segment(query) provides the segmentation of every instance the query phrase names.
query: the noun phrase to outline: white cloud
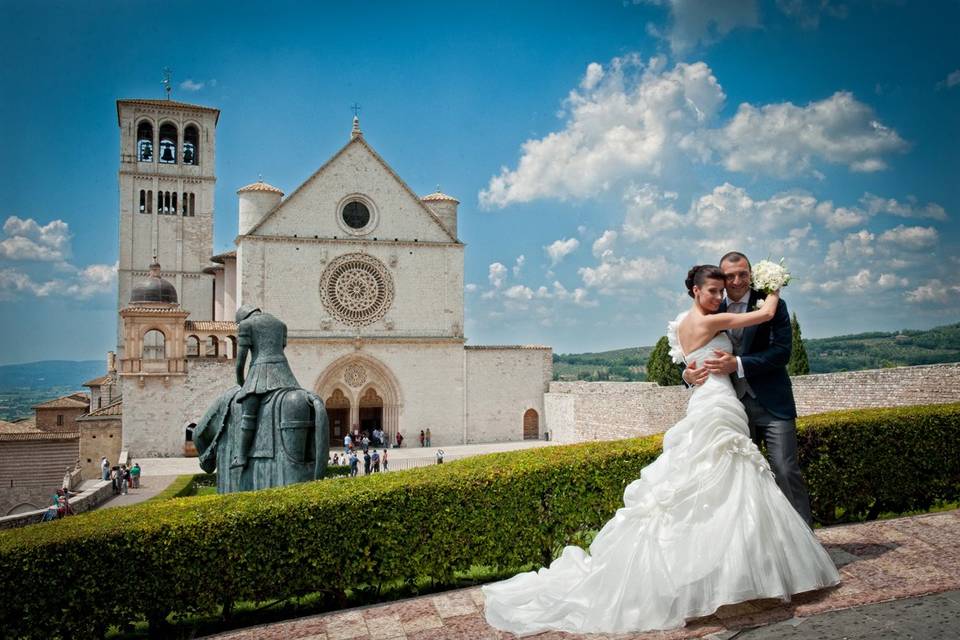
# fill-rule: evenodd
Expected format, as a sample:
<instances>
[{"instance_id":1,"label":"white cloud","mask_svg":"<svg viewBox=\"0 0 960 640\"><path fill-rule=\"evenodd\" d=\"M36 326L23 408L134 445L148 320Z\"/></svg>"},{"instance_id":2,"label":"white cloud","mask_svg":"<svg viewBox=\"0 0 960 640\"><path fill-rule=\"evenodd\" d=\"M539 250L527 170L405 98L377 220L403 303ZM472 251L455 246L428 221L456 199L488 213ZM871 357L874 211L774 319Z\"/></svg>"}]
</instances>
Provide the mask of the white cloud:
<instances>
[{"instance_id":1,"label":"white cloud","mask_svg":"<svg viewBox=\"0 0 960 640\"><path fill-rule=\"evenodd\" d=\"M534 296L534 292L529 287L517 284L504 291L504 297L514 300L531 300Z\"/></svg>"},{"instance_id":2,"label":"white cloud","mask_svg":"<svg viewBox=\"0 0 960 640\"><path fill-rule=\"evenodd\" d=\"M476 284L472 283L467 283L464 288L465 292L469 293L473 293L477 291L478 290L478 286Z\"/></svg>"},{"instance_id":3,"label":"white cloud","mask_svg":"<svg viewBox=\"0 0 960 640\"><path fill-rule=\"evenodd\" d=\"M42 226L32 218L22 219L16 216L9 216L4 224L3 231L6 237L0 243L0 258L11 260L24 260L58 262L65 260L70 254L70 234L68 224L61 220L54 220Z\"/></svg>"},{"instance_id":4,"label":"white cloud","mask_svg":"<svg viewBox=\"0 0 960 640\"><path fill-rule=\"evenodd\" d=\"M946 303L955 301L958 294L960 294L960 285L947 285L938 279L930 279L923 285L919 286L911 291L907 292L906 297L909 302L918 303Z\"/></svg>"},{"instance_id":5,"label":"white cloud","mask_svg":"<svg viewBox=\"0 0 960 640\"><path fill-rule=\"evenodd\" d=\"M601 237L594 241L592 248L592 252L595 257L603 259L605 257L612 255L613 247L618 236L617 232L612 230L605 230Z\"/></svg>"},{"instance_id":6,"label":"white cloud","mask_svg":"<svg viewBox=\"0 0 960 640\"><path fill-rule=\"evenodd\" d=\"M905 287L909 285L909 280L906 278L899 277L894 274L883 273L878 277L877 285L882 289L888 289L896 287Z\"/></svg>"},{"instance_id":7,"label":"white cloud","mask_svg":"<svg viewBox=\"0 0 960 640\"><path fill-rule=\"evenodd\" d=\"M604 72L602 65L592 61L588 66L580 85L581 89L588 91L594 89L601 80L603 78Z\"/></svg>"},{"instance_id":8,"label":"white cloud","mask_svg":"<svg viewBox=\"0 0 960 640\"><path fill-rule=\"evenodd\" d=\"M512 266L513 277L518 278L521 274L521 272L526 260L525 256L522 254L517 257L517 258L513 267Z\"/></svg>"},{"instance_id":9,"label":"white cloud","mask_svg":"<svg viewBox=\"0 0 960 640\"><path fill-rule=\"evenodd\" d=\"M801 174L813 174L813 161L818 160L833 164L844 164L857 171L877 171L887 167L881 155L906 150L908 145L896 132L878 121L871 107L857 100L851 93L840 91L829 98L800 107L788 102L766 105L759 107L746 103L740 105L734 117L721 129L692 134L684 142L685 147L718 154L724 167L731 171L770 174L784 177Z\"/></svg>"},{"instance_id":10,"label":"white cloud","mask_svg":"<svg viewBox=\"0 0 960 640\"><path fill-rule=\"evenodd\" d=\"M555 241L544 248L551 260L551 266L555 266L565 257L577 249L580 243L576 238L569 238Z\"/></svg>"},{"instance_id":11,"label":"white cloud","mask_svg":"<svg viewBox=\"0 0 960 640\"><path fill-rule=\"evenodd\" d=\"M711 0L707 2L699 0L634 0L635 4L665 5L669 6L671 19L669 28L662 36L653 25L648 25L648 31L667 40L674 53L682 53L699 45L710 45L737 28L759 28L759 16L756 0Z\"/></svg>"},{"instance_id":12,"label":"white cloud","mask_svg":"<svg viewBox=\"0 0 960 640\"><path fill-rule=\"evenodd\" d=\"M943 207L935 203L928 203L921 208L917 204L916 198L909 195L904 203L892 198L882 198L866 191L860 202L870 215L885 214L906 218L928 218L944 222L948 217Z\"/></svg>"},{"instance_id":13,"label":"white cloud","mask_svg":"<svg viewBox=\"0 0 960 640\"><path fill-rule=\"evenodd\" d=\"M205 83L201 82L196 82L191 79L187 79L179 84L180 89L191 92L196 92L204 88Z\"/></svg>"},{"instance_id":14,"label":"white cloud","mask_svg":"<svg viewBox=\"0 0 960 640\"><path fill-rule=\"evenodd\" d=\"M937 84L937 88L944 88L950 89L960 84L960 68L949 73L944 80Z\"/></svg>"},{"instance_id":15,"label":"white cloud","mask_svg":"<svg viewBox=\"0 0 960 640\"><path fill-rule=\"evenodd\" d=\"M886 243L897 245L903 248L916 250L927 249L936 245L939 237L938 231L932 227L908 227L900 225L895 228L889 230L880 235L879 240Z\"/></svg>"},{"instance_id":16,"label":"white cloud","mask_svg":"<svg viewBox=\"0 0 960 640\"><path fill-rule=\"evenodd\" d=\"M76 271L71 277L51 279L41 282L36 281L24 272L11 268L0 269L0 299L11 299L15 293L28 293L38 297L60 296L84 300L99 294L115 293L118 263L112 265L94 264Z\"/></svg>"},{"instance_id":17,"label":"white cloud","mask_svg":"<svg viewBox=\"0 0 960 640\"><path fill-rule=\"evenodd\" d=\"M495 289L499 289L502 285L507 275L507 268L501 263L495 262L489 265L488 276L489 282Z\"/></svg>"},{"instance_id":18,"label":"white cloud","mask_svg":"<svg viewBox=\"0 0 960 640\"><path fill-rule=\"evenodd\" d=\"M622 258L610 258L594 267L581 267L578 272L587 288L597 288L605 293L610 293L627 285L650 283L658 282L671 271L671 266L663 256L652 258L639 257L632 259Z\"/></svg>"},{"instance_id":19,"label":"white cloud","mask_svg":"<svg viewBox=\"0 0 960 640\"><path fill-rule=\"evenodd\" d=\"M539 139L530 139L523 143L521 157L516 169L503 168L478 195L483 207L492 208L544 198L568 199L589 197L608 189L618 180L639 174L658 175L668 154L672 153L681 135L712 117L726 98L719 84L707 65L701 62L690 64L681 63L669 70L663 70L663 59L653 58L645 65L639 56L633 54L614 59L601 76L592 62L581 85L590 89L572 90L566 102L569 116L563 129Z\"/></svg>"},{"instance_id":20,"label":"white cloud","mask_svg":"<svg viewBox=\"0 0 960 640\"><path fill-rule=\"evenodd\" d=\"M645 184L641 186L630 185L625 192L624 197L627 204L627 208L623 226L624 237L633 241L641 240L681 226L684 222L684 217L675 210L674 205L677 199L677 194L673 192L661 192L655 185Z\"/></svg>"}]
</instances>

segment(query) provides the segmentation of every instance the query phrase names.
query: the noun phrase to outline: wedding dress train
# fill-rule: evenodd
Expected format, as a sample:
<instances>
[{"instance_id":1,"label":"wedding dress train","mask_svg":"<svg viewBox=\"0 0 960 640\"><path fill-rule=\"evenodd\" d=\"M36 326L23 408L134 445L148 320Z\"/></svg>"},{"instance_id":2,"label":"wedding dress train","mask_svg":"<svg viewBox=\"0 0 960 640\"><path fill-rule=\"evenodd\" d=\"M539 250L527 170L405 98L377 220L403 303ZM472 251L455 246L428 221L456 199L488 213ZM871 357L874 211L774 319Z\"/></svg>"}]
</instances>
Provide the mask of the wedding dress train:
<instances>
[{"instance_id":1,"label":"wedding dress train","mask_svg":"<svg viewBox=\"0 0 960 640\"><path fill-rule=\"evenodd\" d=\"M588 552L570 545L548 567L483 587L486 621L493 626L522 636L555 629L575 633L640 631L681 627L686 619L711 614L720 606L760 598L790 599L789 595L839 584L839 573L810 528L778 489L767 461L750 438L747 417L728 376L712 375L691 394L686 416L664 434L663 453L624 489L624 504L594 538ZM701 362L715 349L732 350L729 338L723 332L685 358ZM682 314L670 326L668 334L673 352L682 355L676 333Z\"/></svg>"}]
</instances>

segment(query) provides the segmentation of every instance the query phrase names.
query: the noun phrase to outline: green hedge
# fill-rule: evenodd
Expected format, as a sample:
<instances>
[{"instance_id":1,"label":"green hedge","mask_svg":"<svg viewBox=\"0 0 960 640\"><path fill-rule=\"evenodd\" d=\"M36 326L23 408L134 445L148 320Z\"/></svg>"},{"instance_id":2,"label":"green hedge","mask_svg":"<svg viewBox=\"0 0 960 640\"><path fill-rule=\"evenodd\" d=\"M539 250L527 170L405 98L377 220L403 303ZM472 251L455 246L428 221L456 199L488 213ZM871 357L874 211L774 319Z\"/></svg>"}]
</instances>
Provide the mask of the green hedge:
<instances>
[{"instance_id":1,"label":"green hedge","mask_svg":"<svg viewBox=\"0 0 960 640\"><path fill-rule=\"evenodd\" d=\"M104 626L138 620L160 621L170 612L213 611L217 606L243 600L264 601L319 591L343 592L358 585L428 577L444 582L474 565L514 567L547 561L563 544L580 539L583 532L599 528L622 503L623 487L660 453L661 437L554 447L482 456L429 467L224 496L197 496L94 512L38 526L0 533L0 637L86 637L102 633ZM834 413L803 420L799 429L800 457L818 512L868 513L876 504L918 507L957 497L960 477L960 404L890 410ZM118 595L116 581L121 574L131 587L129 595Z\"/></svg>"}]
</instances>

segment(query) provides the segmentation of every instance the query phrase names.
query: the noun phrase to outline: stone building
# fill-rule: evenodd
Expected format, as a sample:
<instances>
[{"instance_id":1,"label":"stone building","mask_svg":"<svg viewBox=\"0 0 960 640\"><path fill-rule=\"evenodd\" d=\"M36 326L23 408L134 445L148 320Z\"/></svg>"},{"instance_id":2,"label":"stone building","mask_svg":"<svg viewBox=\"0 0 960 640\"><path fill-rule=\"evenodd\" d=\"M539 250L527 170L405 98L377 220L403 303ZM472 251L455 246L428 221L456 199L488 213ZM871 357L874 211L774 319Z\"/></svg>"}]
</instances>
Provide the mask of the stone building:
<instances>
[{"instance_id":1,"label":"stone building","mask_svg":"<svg viewBox=\"0 0 960 640\"><path fill-rule=\"evenodd\" d=\"M288 196L261 180L239 189L236 250L212 256L214 161L218 110L165 100L120 100L117 104L121 136L120 192L121 196L118 367L122 401L109 409L121 417L124 448L133 456L184 455L195 424L214 398L234 384L236 345L235 311L240 304L252 304L281 318L288 326L287 358L300 383L326 400L332 442L339 442L352 426L370 430L379 425L392 441L399 430L412 444L421 429L430 428L434 445L538 438L544 433L543 398L552 375L552 353L548 346L467 346L464 334L464 250L457 231L458 200L438 191L419 198L365 139L355 118L348 142Z\"/></svg>"}]
</instances>

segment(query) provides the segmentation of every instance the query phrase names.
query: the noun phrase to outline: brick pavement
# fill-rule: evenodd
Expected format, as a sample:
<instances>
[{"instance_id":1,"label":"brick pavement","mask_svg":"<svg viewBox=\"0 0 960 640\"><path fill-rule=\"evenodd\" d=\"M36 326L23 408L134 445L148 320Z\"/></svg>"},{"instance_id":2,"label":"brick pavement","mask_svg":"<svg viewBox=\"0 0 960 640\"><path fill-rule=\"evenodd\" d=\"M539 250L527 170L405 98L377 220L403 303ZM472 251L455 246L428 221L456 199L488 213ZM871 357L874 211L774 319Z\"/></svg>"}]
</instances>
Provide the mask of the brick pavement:
<instances>
[{"instance_id":1,"label":"brick pavement","mask_svg":"<svg viewBox=\"0 0 960 640\"><path fill-rule=\"evenodd\" d=\"M713 615L689 621L686 627L668 632L616 635L597 634L580 636L555 631L533 636L538 640L608 639L657 640L710 637L729 637L736 630L774 624L790 620L798 621L827 612L960 589L960 510L950 512L820 529L816 532L840 570L843 581L837 588L796 595L788 605L776 600L761 600L722 607ZM221 640L269 640L278 639L317 640L496 640L516 637L490 628L483 619L483 598L479 586L438 594L244 629L213 636Z\"/></svg>"}]
</instances>

